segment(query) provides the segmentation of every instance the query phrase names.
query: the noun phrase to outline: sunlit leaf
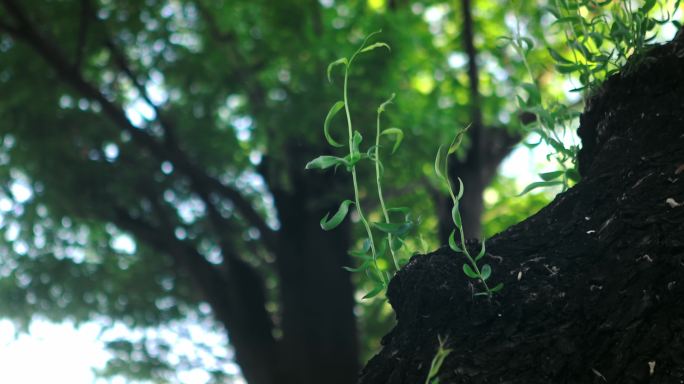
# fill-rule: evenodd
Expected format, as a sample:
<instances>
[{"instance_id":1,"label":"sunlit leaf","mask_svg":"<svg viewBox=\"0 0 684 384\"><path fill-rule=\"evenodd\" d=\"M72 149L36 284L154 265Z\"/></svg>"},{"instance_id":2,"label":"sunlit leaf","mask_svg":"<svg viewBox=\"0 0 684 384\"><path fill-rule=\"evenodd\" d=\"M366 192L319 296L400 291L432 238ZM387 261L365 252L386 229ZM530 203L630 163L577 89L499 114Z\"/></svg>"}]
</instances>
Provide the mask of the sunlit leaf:
<instances>
[{"instance_id":1,"label":"sunlit leaf","mask_svg":"<svg viewBox=\"0 0 684 384\"><path fill-rule=\"evenodd\" d=\"M565 172L566 171L558 170L560 171L555 171L549 172L539 173L540 178L545 181L549 181L554 180L562 176Z\"/></svg>"},{"instance_id":2,"label":"sunlit leaf","mask_svg":"<svg viewBox=\"0 0 684 384\"><path fill-rule=\"evenodd\" d=\"M517 196L521 196L537 188L548 187L562 185L562 181L544 181L542 182L536 182L532 183L525 187L521 193Z\"/></svg>"},{"instance_id":3,"label":"sunlit leaf","mask_svg":"<svg viewBox=\"0 0 684 384\"><path fill-rule=\"evenodd\" d=\"M391 48L390 47L387 43L381 42L376 42L376 43L369 45L362 49L359 53L363 53L368 52L374 50L378 48L383 48L381 47L387 48L387 50L391 52Z\"/></svg>"}]
</instances>

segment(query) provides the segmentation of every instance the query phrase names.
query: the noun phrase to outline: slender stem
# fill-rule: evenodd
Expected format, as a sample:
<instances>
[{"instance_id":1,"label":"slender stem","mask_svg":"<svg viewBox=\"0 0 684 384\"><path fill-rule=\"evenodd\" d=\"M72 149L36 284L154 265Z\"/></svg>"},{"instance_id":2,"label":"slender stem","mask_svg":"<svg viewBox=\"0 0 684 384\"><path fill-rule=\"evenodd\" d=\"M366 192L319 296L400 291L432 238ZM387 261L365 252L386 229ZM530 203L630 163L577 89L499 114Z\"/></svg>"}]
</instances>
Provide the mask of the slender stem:
<instances>
[{"instance_id":1,"label":"slender stem","mask_svg":"<svg viewBox=\"0 0 684 384\"><path fill-rule=\"evenodd\" d=\"M376 181L379 199L384 217L387 224L390 224L390 220L389 216L384 200L382 191L381 180L380 167L379 148L380 126L380 117L381 113L379 111L377 115L376 131L375 154L375 163ZM387 233L388 244L394 265L397 271L400 269L394 250L392 246L392 237L391 233Z\"/></svg>"},{"instance_id":2,"label":"slender stem","mask_svg":"<svg viewBox=\"0 0 684 384\"><path fill-rule=\"evenodd\" d=\"M368 236L370 244L373 260L378 273L380 276L380 271L377 262L377 255L374 243L374 240L371 228L363 213L360 202L358 184L355 164L353 164L351 170L354 192L356 210L363 224ZM348 72L353 59L353 56L345 68L343 92L343 98L347 122L348 127L349 147L350 153L352 158L354 152L353 139L353 130L348 100Z\"/></svg>"},{"instance_id":3,"label":"slender stem","mask_svg":"<svg viewBox=\"0 0 684 384\"><path fill-rule=\"evenodd\" d=\"M492 293L485 280L480 276L482 276L476 262L468 250L466 244L464 231L462 223L457 226L459 233L461 241L462 252L466 257L468 261L473 267L475 272L479 277L480 281L483 283L485 290L490 297ZM447 183L448 189L454 205L454 207L458 207L459 199L454 195L452 186L448 176L445 176L444 179ZM444 175L448 175L448 154L445 161L444 170Z\"/></svg>"}]
</instances>

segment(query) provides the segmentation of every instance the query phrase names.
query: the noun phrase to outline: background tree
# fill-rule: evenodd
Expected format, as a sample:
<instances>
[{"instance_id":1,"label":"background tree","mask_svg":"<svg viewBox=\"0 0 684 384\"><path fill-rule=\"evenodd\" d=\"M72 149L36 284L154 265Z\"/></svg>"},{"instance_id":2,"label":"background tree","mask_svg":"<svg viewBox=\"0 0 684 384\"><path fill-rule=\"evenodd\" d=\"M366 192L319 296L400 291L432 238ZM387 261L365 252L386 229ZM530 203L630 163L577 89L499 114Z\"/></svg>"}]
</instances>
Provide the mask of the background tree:
<instances>
[{"instance_id":1,"label":"background tree","mask_svg":"<svg viewBox=\"0 0 684 384\"><path fill-rule=\"evenodd\" d=\"M363 334L360 339L354 314L356 290L343 266L352 264L347 254L354 237L348 223L332 232L322 232L317 221L349 193L346 182L333 174L304 172L304 164L324 149L319 127L324 113L335 100L335 86L325 84L326 63L351 51L365 34L380 28L393 49L391 55L370 55L361 60L355 72L353 111L360 127L372 128L375 106L394 91L400 95L387 115L411 137L405 155L392 157L386 174L396 175L387 189L393 200L413 206L424 218L419 230L430 245L437 244L440 212L448 212L444 197L427 177L434 149L458 128L473 123L472 135L453 170L467 182L466 227L479 234L483 191L504 156L521 136L512 79L524 70L513 52L498 49L496 37L506 34L507 3L368 1L321 2L313 1L25 1L1 0L0 15L1 170L4 203L0 225L3 234L0 314L25 325L37 313L54 320L84 321L102 316L133 328L163 325L188 316L211 317L227 331L235 357L249 383L315 382L350 383L357 377L360 350L367 352L391 322L382 301L359 304ZM124 352L120 369L167 373L154 351L145 350L151 363L146 365ZM530 32L541 36L541 17L535 3L519 7L529 18ZM134 247L117 247L116 241L129 235L135 240ZM125 352L130 342L111 345ZM211 314L200 309L202 302L210 306Z\"/></svg>"}]
</instances>

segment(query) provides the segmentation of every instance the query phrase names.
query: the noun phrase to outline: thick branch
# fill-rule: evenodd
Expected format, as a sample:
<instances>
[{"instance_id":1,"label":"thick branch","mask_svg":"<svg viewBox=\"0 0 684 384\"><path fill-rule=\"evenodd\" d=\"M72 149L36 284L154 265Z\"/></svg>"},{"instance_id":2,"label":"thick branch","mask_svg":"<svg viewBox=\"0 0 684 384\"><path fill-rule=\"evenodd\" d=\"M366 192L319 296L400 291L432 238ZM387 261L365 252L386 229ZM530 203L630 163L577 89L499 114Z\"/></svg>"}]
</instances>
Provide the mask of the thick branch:
<instances>
[{"instance_id":1,"label":"thick branch","mask_svg":"<svg viewBox=\"0 0 684 384\"><path fill-rule=\"evenodd\" d=\"M191 244L178 240L169 228L153 227L141 219L132 217L124 209L118 209L115 221L121 228L132 232L135 236L159 251L169 255L187 270L197 286L201 289L203 297L210 303L217 318L226 328L230 336L231 343L236 352L236 360L242 368L244 374L250 383L265 384L274 384L277 373L276 355L277 349L276 342L271 333L272 325L270 318L265 309L265 296L261 279L253 268L236 257L228 257L227 277L213 265L208 262Z\"/></svg>"}]
</instances>

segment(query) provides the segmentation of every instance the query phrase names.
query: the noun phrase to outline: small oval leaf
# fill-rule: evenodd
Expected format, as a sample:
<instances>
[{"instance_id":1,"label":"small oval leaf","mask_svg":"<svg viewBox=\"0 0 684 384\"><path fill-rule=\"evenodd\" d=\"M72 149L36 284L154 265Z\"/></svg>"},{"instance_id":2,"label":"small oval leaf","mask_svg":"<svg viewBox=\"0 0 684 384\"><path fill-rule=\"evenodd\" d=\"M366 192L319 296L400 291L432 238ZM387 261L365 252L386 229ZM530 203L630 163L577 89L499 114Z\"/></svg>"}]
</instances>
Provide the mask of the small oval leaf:
<instances>
[{"instance_id":1,"label":"small oval leaf","mask_svg":"<svg viewBox=\"0 0 684 384\"><path fill-rule=\"evenodd\" d=\"M497 284L497 285L490 289L490 293L494 293L500 291L504 286L504 284L502 283Z\"/></svg>"},{"instance_id":2,"label":"small oval leaf","mask_svg":"<svg viewBox=\"0 0 684 384\"><path fill-rule=\"evenodd\" d=\"M339 225L343 221L347 214L349 209L349 205L354 204L352 200L344 200L340 205L337 212L329 219L328 218L329 214L327 214L321 219L320 224L321 228L326 231L333 229Z\"/></svg>"},{"instance_id":3,"label":"small oval leaf","mask_svg":"<svg viewBox=\"0 0 684 384\"><path fill-rule=\"evenodd\" d=\"M335 147L343 147L343 144L339 143L332 138L330 134L329 129L330 123L332 119L341 109L345 107L345 103L342 101L338 101L332 106L327 115L324 122L324 133L325 137L329 144Z\"/></svg>"},{"instance_id":4,"label":"small oval leaf","mask_svg":"<svg viewBox=\"0 0 684 384\"><path fill-rule=\"evenodd\" d=\"M484 282L485 281L491 276L492 270L490 265L489 264L485 264L482 268L481 273L481 278Z\"/></svg>"},{"instance_id":5,"label":"small oval leaf","mask_svg":"<svg viewBox=\"0 0 684 384\"><path fill-rule=\"evenodd\" d=\"M455 240L455 231L452 231L449 237L449 238L448 242L451 249L456 252L462 253L463 251L457 244Z\"/></svg>"},{"instance_id":6,"label":"small oval leaf","mask_svg":"<svg viewBox=\"0 0 684 384\"><path fill-rule=\"evenodd\" d=\"M465 275L469 277L475 279L480 277L472 270L472 269L469 264L463 264L463 271Z\"/></svg>"}]
</instances>

